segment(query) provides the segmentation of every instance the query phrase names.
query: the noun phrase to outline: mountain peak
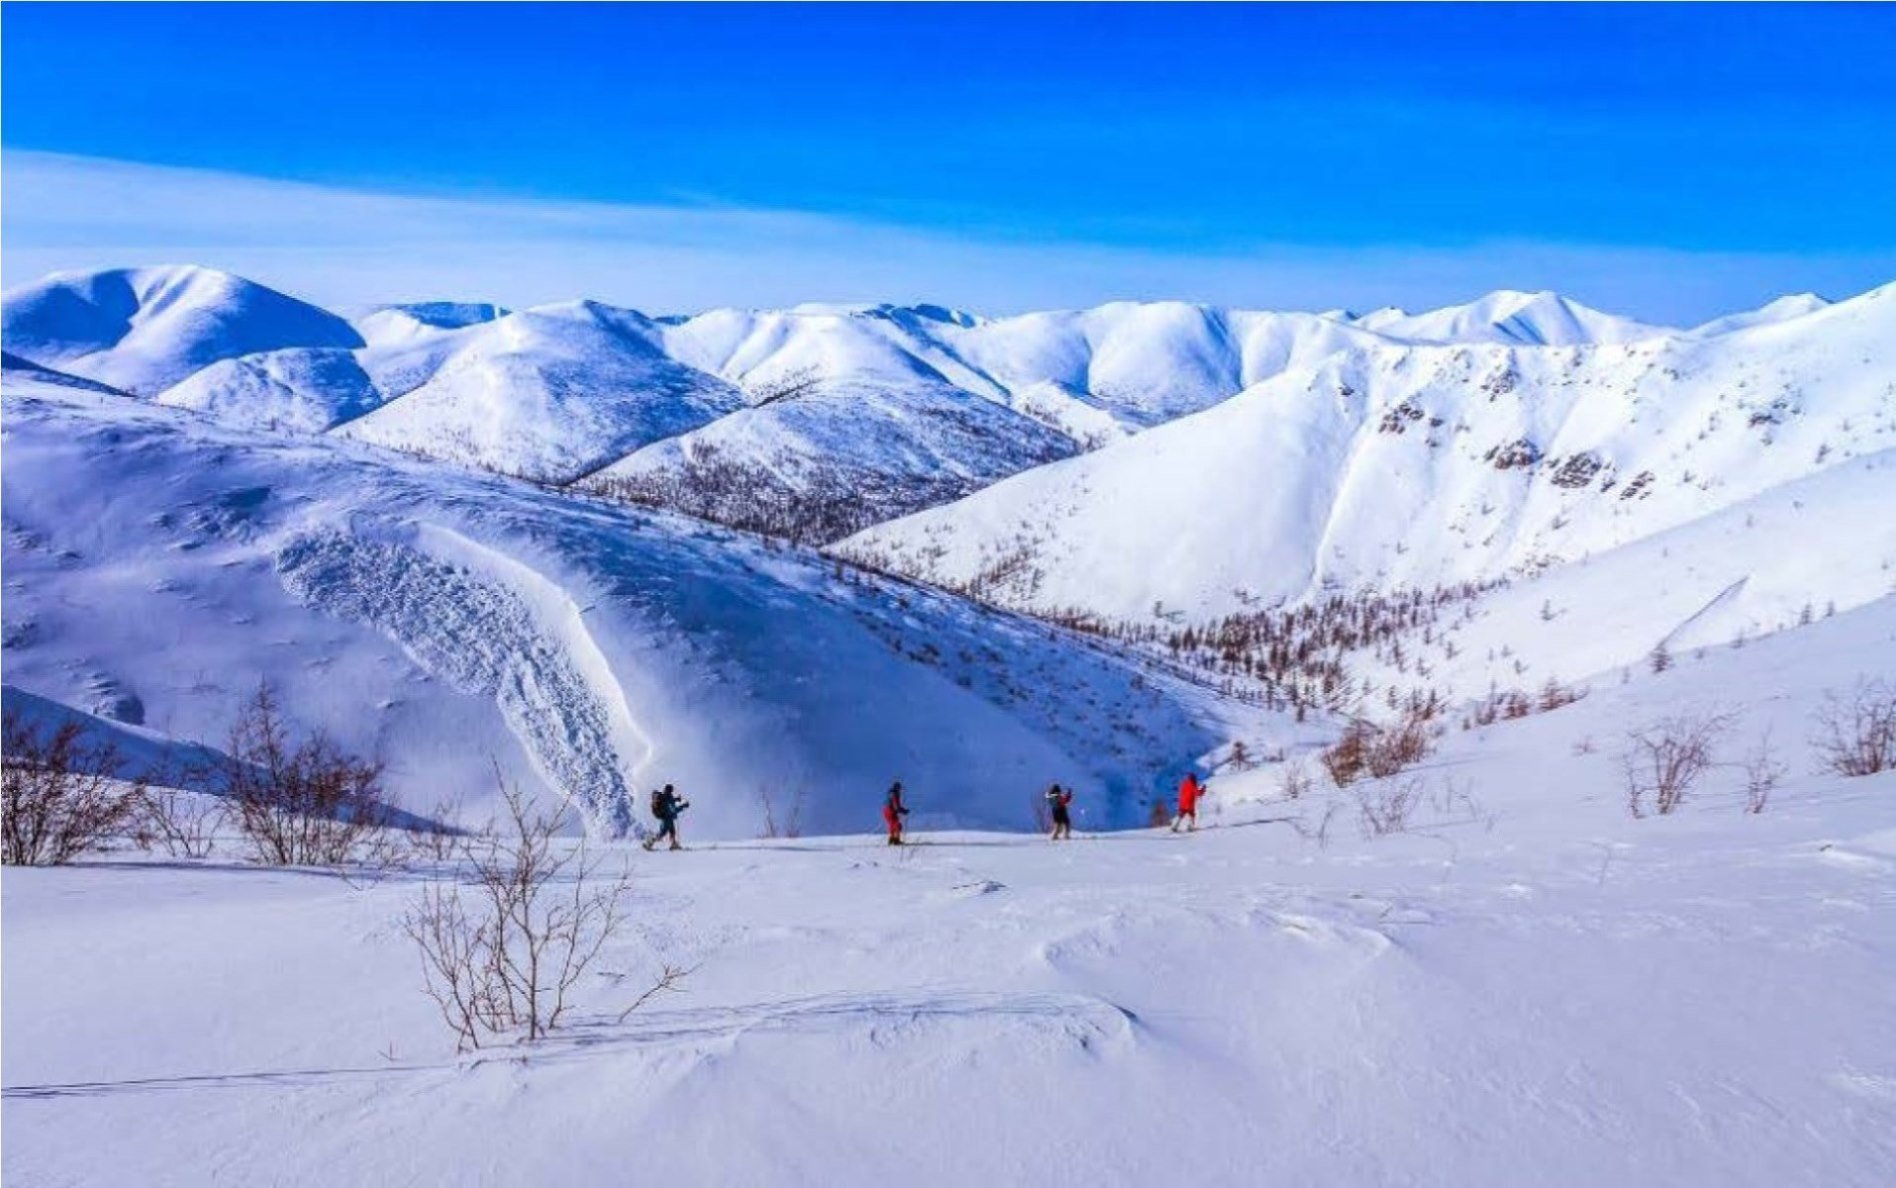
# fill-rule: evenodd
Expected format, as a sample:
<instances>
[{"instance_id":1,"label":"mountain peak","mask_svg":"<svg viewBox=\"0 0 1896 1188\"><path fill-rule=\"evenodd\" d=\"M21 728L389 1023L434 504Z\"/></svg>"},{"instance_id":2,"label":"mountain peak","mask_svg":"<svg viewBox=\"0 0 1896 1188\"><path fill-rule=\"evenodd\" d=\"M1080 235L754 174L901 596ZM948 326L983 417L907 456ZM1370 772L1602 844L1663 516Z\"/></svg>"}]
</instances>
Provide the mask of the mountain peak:
<instances>
[{"instance_id":1,"label":"mountain peak","mask_svg":"<svg viewBox=\"0 0 1896 1188\"><path fill-rule=\"evenodd\" d=\"M295 347L361 348L363 338L341 317L250 280L193 264L61 272L4 294L4 349L30 360L99 381L141 396L152 396L212 362L258 351Z\"/></svg>"}]
</instances>

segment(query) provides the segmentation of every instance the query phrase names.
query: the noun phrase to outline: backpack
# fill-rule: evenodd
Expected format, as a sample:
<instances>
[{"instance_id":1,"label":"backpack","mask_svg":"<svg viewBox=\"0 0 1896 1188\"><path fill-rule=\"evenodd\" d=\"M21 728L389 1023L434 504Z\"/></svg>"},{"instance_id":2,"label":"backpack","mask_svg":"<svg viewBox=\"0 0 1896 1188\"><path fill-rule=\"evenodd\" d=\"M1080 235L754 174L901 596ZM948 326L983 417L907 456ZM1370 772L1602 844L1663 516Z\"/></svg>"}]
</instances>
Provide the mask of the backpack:
<instances>
[{"instance_id":1,"label":"backpack","mask_svg":"<svg viewBox=\"0 0 1896 1188\"><path fill-rule=\"evenodd\" d=\"M662 790L654 789L651 794L650 810L653 817L662 817L664 813L664 798Z\"/></svg>"}]
</instances>

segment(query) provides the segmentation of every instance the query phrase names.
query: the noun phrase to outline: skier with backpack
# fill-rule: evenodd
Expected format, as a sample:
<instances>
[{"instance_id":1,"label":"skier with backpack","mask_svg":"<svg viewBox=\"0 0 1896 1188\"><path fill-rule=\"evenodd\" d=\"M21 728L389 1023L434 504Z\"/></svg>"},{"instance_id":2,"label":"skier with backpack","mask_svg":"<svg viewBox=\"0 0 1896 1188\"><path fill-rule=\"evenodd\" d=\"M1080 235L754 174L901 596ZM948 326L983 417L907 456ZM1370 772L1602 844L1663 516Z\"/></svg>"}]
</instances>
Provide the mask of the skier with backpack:
<instances>
[{"instance_id":1,"label":"skier with backpack","mask_svg":"<svg viewBox=\"0 0 1896 1188\"><path fill-rule=\"evenodd\" d=\"M1070 839L1071 833L1070 806L1073 796L1072 791L1054 783L1045 794L1050 808L1053 826L1050 840Z\"/></svg>"},{"instance_id":2,"label":"skier with backpack","mask_svg":"<svg viewBox=\"0 0 1896 1188\"><path fill-rule=\"evenodd\" d=\"M651 851L661 839L670 838L670 850L682 850L677 831L677 821L680 814L689 807L689 802L682 800L676 793L672 784L666 784L662 790L653 791L650 805L651 813L659 823L659 830L642 843L644 849Z\"/></svg>"},{"instance_id":3,"label":"skier with backpack","mask_svg":"<svg viewBox=\"0 0 1896 1188\"><path fill-rule=\"evenodd\" d=\"M891 785L881 811L888 830L888 845L903 845L903 820L910 811L903 803L902 797L903 789L899 780Z\"/></svg>"},{"instance_id":4,"label":"skier with backpack","mask_svg":"<svg viewBox=\"0 0 1896 1188\"><path fill-rule=\"evenodd\" d=\"M1196 809L1198 801L1203 796L1203 789L1196 779L1194 774L1188 771L1181 781L1178 793L1178 814L1171 824L1172 832L1178 832L1181 824L1187 824L1189 831L1196 831Z\"/></svg>"}]
</instances>

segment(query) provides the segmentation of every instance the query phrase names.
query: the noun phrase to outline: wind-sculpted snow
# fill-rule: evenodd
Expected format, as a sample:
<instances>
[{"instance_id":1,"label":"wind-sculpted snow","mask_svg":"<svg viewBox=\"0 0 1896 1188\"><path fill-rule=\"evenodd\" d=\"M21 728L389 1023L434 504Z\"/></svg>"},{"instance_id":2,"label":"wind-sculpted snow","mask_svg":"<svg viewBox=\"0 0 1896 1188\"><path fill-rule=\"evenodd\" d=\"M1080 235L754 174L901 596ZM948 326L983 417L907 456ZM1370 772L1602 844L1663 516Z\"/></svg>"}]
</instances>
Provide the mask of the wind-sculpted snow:
<instances>
[{"instance_id":1,"label":"wind-sculpted snow","mask_svg":"<svg viewBox=\"0 0 1896 1188\"><path fill-rule=\"evenodd\" d=\"M619 755L606 703L576 667L566 643L539 621L533 609L515 592L400 543L364 540L335 532L296 538L279 551L276 564L287 588L310 607L368 624L395 639L424 670L466 692L492 699L550 786L564 791L576 801L595 832L620 837L632 830L636 805L627 779L628 761L646 757Z\"/></svg>"}]
</instances>

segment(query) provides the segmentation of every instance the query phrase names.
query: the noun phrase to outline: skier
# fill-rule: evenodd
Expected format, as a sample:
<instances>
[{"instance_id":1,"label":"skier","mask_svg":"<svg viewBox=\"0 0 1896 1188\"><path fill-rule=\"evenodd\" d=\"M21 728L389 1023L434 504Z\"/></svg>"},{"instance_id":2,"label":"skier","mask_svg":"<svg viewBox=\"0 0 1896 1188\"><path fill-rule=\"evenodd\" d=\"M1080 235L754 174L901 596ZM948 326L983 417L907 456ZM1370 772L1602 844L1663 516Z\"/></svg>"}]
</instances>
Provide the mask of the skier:
<instances>
[{"instance_id":1,"label":"skier","mask_svg":"<svg viewBox=\"0 0 1896 1188\"><path fill-rule=\"evenodd\" d=\"M1188 824L1189 831L1196 831L1196 806L1203 792L1193 773L1188 772L1181 781L1178 794L1178 816L1173 820L1171 828L1173 832L1178 832L1181 824Z\"/></svg>"},{"instance_id":2,"label":"skier","mask_svg":"<svg viewBox=\"0 0 1896 1188\"><path fill-rule=\"evenodd\" d=\"M1051 840L1070 839L1071 827L1069 807L1073 797L1073 792L1055 783L1051 786L1046 795L1050 807L1053 825Z\"/></svg>"},{"instance_id":3,"label":"skier","mask_svg":"<svg viewBox=\"0 0 1896 1188\"><path fill-rule=\"evenodd\" d=\"M646 850L652 850L659 840L669 837L670 841L669 850L682 850L677 831L677 818L689 806L689 802L680 799L671 784L666 784L662 790L653 792L650 806L652 814L659 822L659 830L642 843Z\"/></svg>"},{"instance_id":4,"label":"skier","mask_svg":"<svg viewBox=\"0 0 1896 1188\"><path fill-rule=\"evenodd\" d=\"M902 799L903 788L900 781L896 781L889 790L882 809L883 817L888 829L888 845L903 845L903 820L909 812Z\"/></svg>"}]
</instances>

